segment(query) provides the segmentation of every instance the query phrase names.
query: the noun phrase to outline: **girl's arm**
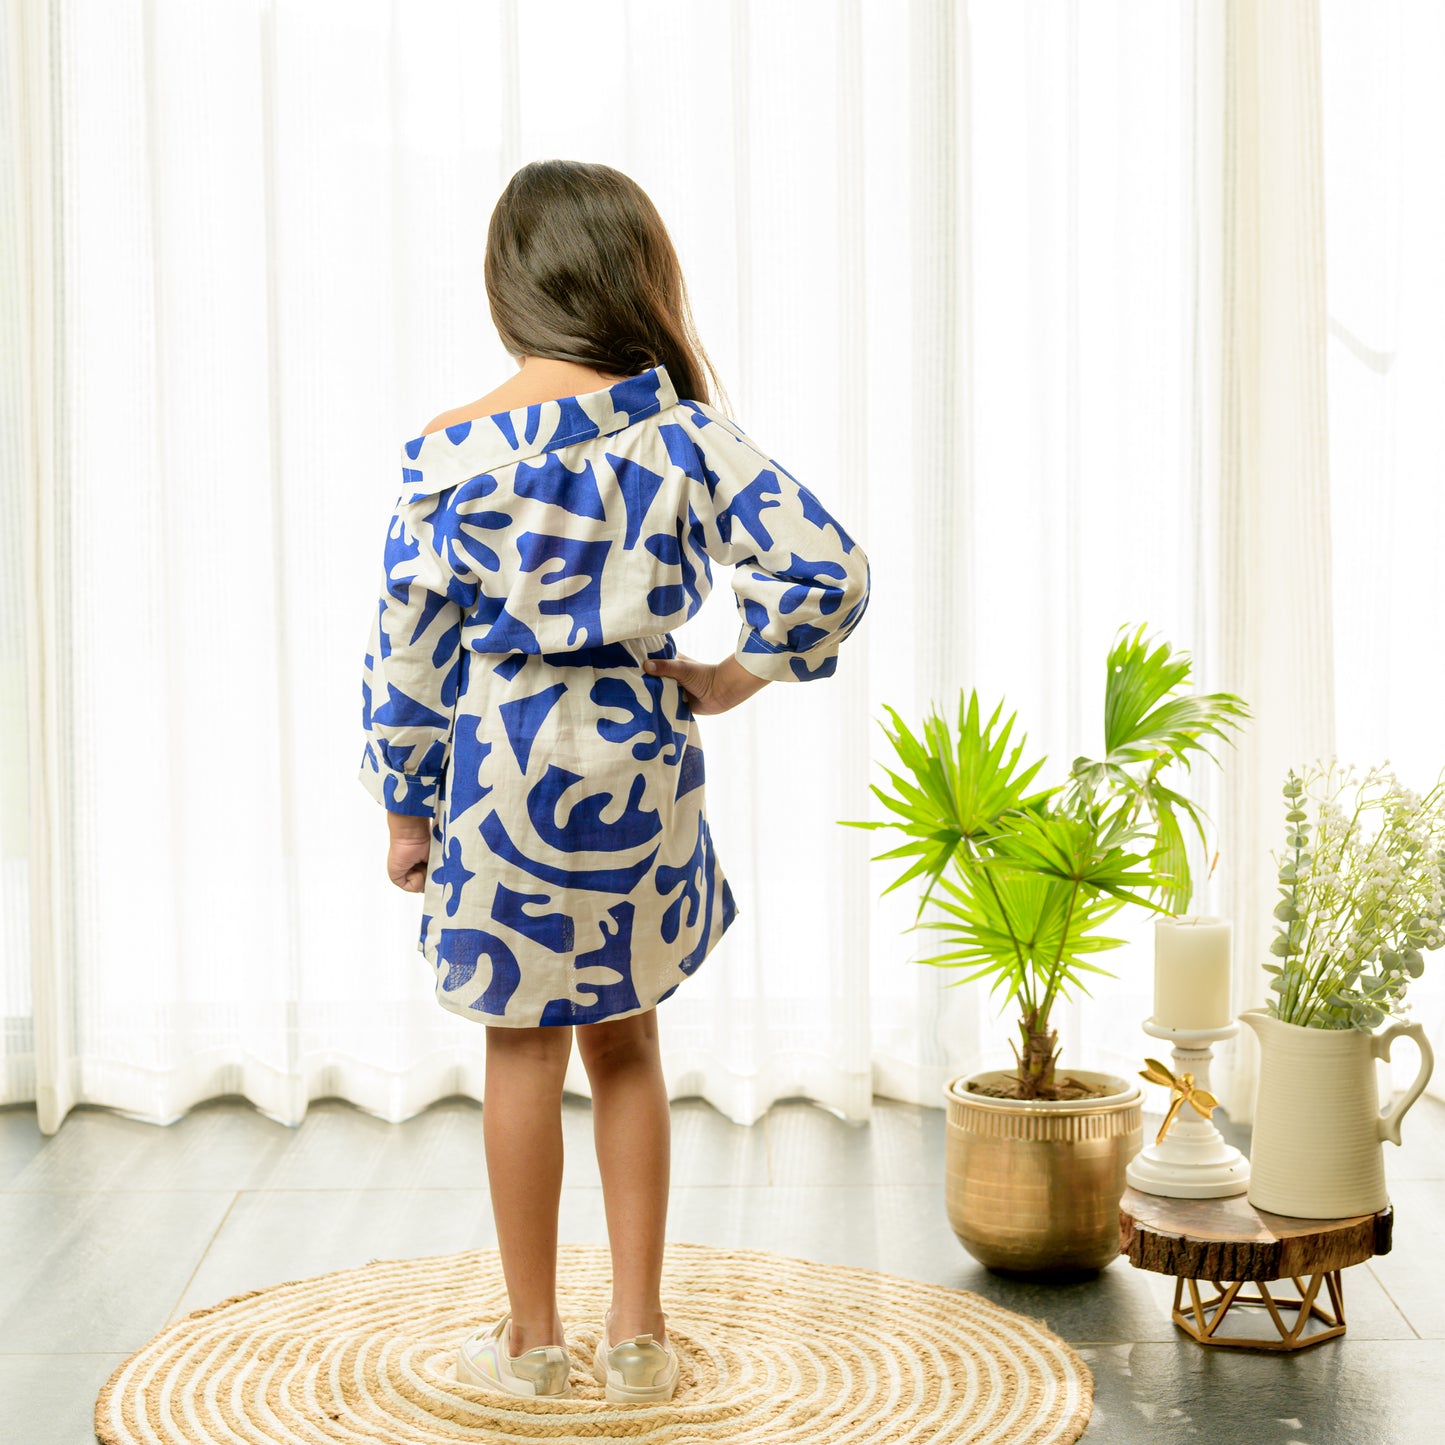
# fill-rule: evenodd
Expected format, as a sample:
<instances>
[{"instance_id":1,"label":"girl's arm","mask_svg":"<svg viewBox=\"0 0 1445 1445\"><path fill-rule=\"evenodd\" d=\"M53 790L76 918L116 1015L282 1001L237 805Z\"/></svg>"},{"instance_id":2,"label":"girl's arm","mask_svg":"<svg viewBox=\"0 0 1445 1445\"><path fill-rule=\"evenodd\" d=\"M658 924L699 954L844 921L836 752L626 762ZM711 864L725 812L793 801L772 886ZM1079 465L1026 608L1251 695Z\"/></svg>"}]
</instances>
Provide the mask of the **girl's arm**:
<instances>
[{"instance_id":1,"label":"girl's arm","mask_svg":"<svg viewBox=\"0 0 1445 1445\"><path fill-rule=\"evenodd\" d=\"M363 726L366 738L359 778L390 815L416 819L417 823L389 823L394 835L421 836L434 816L436 789L450 754L452 718L457 694L461 655L461 617L476 600L476 578L458 573L438 552L433 523L445 514L447 493L398 501L389 523L383 558L383 577L363 666Z\"/></svg>"},{"instance_id":2,"label":"girl's arm","mask_svg":"<svg viewBox=\"0 0 1445 1445\"><path fill-rule=\"evenodd\" d=\"M867 554L816 496L721 412L692 400L685 404L685 428L696 459L683 462L691 477L695 531L710 559L733 567L732 584L742 624L733 657L719 667L725 697L743 694L743 672L760 681L808 681L833 675L840 646L861 620L869 601L871 576Z\"/></svg>"}]
</instances>

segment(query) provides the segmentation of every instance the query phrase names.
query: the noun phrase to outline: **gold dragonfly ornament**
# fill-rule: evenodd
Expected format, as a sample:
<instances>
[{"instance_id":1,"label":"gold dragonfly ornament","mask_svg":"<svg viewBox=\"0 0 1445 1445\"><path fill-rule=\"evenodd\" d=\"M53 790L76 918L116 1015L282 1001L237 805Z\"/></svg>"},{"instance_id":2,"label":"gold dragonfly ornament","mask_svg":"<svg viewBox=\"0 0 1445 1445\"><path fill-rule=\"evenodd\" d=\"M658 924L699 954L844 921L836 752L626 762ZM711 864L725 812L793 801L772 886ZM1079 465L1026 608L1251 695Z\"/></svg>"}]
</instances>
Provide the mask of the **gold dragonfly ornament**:
<instances>
[{"instance_id":1,"label":"gold dragonfly ornament","mask_svg":"<svg viewBox=\"0 0 1445 1445\"><path fill-rule=\"evenodd\" d=\"M1218 1106L1218 1100L1205 1089L1196 1085L1193 1073L1185 1072L1177 1076L1161 1062L1152 1058L1146 1058L1147 1068L1140 1071L1140 1077L1170 1089L1173 1097L1156 1136L1156 1144L1162 1143L1182 1106L1187 1103L1203 1118L1209 1118Z\"/></svg>"}]
</instances>

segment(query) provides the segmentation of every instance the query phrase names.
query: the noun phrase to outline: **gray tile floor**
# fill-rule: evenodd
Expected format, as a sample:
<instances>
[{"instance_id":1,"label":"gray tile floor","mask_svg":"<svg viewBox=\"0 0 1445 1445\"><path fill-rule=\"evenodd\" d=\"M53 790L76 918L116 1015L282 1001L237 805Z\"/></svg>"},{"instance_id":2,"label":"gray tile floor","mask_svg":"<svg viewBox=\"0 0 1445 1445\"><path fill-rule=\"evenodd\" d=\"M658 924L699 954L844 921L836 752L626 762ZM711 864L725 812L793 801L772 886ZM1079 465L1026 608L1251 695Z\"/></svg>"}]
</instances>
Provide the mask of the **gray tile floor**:
<instances>
[{"instance_id":1,"label":"gray tile floor","mask_svg":"<svg viewBox=\"0 0 1445 1445\"><path fill-rule=\"evenodd\" d=\"M1445 1104L1424 1099L1407 1122L1405 1148L1386 1147L1397 1220L1394 1252L1344 1273L1349 1334L1292 1358L1204 1350L1177 1334L1168 1317L1171 1282L1118 1261L1090 1283L1053 1286L1000 1279L975 1265L949 1230L942 1199L944 1112L879 1098L871 1125L855 1127L806 1100L781 1101L752 1129L734 1125L698 1098L674 1102L670 1239L770 1249L973 1290L1047 1323L1080 1350L1096 1375L1096 1407L1086 1439L1091 1445L1197 1441L1212 1445L1393 1445L1441 1438L1445 1393ZM318 1101L295 1130L273 1123L236 1098L210 1101L164 1129L86 1106L72 1112L54 1138L39 1135L33 1107L0 1108L0 1439L7 1445L81 1445L92 1440L93 1401L111 1370L161 1328L199 1305L272 1283L391 1258L493 1246L479 1104L445 1099L405 1125L387 1125L338 1100ZM605 1223L586 1099L566 1097L566 1170L560 1234L565 1241L605 1243Z\"/></svg>"}]
</instances>

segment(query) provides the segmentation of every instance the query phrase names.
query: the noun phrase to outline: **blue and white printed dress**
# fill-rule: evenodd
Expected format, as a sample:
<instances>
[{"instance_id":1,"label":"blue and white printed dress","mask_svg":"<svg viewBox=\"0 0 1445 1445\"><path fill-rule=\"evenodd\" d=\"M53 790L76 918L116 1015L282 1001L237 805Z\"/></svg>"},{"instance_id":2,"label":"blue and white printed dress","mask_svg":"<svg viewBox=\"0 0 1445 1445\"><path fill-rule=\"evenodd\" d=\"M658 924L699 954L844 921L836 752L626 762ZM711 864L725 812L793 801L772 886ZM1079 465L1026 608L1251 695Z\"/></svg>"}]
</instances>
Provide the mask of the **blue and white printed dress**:
<instances>
[{"instance_id":1,"label":"blue and white printed dress","mask_svg":"<svg viewBox=\"0 0 1445 1445\"><path fill-rule=\"evenodd\" d=\"M362 719L366 737L360 780L389 811L433 818L418 948L435 968L437 1001L464 1018L507 1027L583 1024L645 1011L670 995L702 962L739 912L709 836L699 730L677 680L643 673L643 658L676 656L671 630L693 616L711 591L711 562L729 565L742 624L735 655L756 676L783 681L825 679L869 602L870 568L863 550L813 494L715 408L678 397L663 364L607 387L463 422L413 439L402 447L402 489L387 531L381 592L364 661Z\"/></svg>"}]
</instances>

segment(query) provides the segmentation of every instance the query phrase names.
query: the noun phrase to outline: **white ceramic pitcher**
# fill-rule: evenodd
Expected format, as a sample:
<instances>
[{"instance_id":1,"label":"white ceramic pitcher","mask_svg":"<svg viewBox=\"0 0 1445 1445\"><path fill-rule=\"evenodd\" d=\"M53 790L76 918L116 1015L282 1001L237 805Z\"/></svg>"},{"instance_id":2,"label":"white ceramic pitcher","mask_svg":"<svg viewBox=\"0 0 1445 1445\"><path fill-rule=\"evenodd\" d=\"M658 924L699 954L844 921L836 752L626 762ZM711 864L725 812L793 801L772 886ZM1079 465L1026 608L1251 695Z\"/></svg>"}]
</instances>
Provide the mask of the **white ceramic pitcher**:
<instances>
[{"instance_id":1,"label":"white ceramic pitcher","mask_svg":"<svg viewBox=\"0 0 1445 1445\"><path fill-rule=\"evenodd\" d=\"M1375 1035L1354 1029L1328 1030L1302 1027L1273 1018L1263 1009L1252 1009L1239 1016L1259 1037L1261 1060L1250 1159L1249 1203L1262 1210L1294 1217L1325 1219L1376 1213L1388 1205L1381 1144L1385 1139L1399 1145L1401 1120L1425 1088L1433 1068L1433 1054L1421 1024L1397 1024ZM1374 1060L1388 1059L1392 1042L1403 1035L1414 1040L1422 1056L1418 1074L1395 1108L1380 1114Z\"/></svg>"}]
</instances>

